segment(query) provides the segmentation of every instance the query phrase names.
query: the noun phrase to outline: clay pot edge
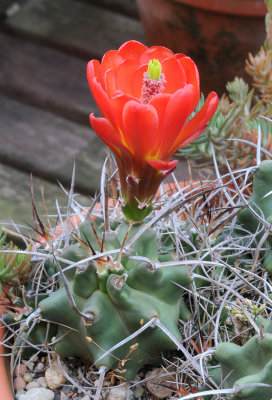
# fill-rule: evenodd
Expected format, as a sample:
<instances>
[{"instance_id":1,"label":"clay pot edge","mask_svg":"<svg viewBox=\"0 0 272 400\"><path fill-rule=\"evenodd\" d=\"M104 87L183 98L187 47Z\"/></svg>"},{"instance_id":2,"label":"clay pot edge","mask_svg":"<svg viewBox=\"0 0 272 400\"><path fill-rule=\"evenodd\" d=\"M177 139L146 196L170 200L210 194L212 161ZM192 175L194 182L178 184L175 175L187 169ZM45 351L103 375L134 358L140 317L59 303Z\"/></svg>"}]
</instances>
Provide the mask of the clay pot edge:
<instances>
[{"instance_id":1,"label":"clay pot edge","mask_svg":"<svg viewBox=\"0 0 272 400\"><path fill-rule=\"evenodd\" d=\"M209 11L213 11L219 13L235 15L248 16L257 16L264 17L267 12L267 8L264 1L257 0L230 0L226 1L210 0L202 1L204 0L169 0L177 3L181 3L189 6L194 8L198 8Z\"/></svg>"}]
</instances>

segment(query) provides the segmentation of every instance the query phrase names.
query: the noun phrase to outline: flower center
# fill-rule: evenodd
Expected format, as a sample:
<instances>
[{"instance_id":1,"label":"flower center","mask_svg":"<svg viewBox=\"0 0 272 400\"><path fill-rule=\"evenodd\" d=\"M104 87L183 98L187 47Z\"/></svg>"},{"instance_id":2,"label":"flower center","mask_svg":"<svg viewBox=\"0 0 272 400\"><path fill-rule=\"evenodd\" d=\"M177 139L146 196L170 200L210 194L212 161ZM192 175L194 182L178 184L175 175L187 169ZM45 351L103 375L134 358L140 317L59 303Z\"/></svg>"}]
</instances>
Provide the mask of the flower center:
<instances>
[{"instance_id":1,"label":"flower center","mask_svg":"<svg viewBox=\"0 0 272 400\"><path fill-rule=\"evenodd\" d=\"M141 95L141 99L142 103L146 104L149 103L152 98L162 92L164 88L163 84L166 82L164 74L161 71L161 65L159 61L155 59L149 61L148 68L147 72L144 72L142 92Z\"/></svg>"}]
</instances>

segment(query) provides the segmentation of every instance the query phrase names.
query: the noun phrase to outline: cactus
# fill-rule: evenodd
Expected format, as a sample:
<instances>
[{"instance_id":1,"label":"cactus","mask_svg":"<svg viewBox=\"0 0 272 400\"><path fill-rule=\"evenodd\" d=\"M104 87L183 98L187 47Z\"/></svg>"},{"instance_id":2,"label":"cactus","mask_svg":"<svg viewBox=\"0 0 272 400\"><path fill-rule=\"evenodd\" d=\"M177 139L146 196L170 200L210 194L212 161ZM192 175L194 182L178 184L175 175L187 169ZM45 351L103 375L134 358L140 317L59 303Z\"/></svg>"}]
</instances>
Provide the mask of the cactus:
<instances>
[{"instance_id":1,"label":"cactus","mask_svg":"<svg viewBox=\"0 0 272 400\"><path fill-rule=\"evenodd\" d=\"M98 219L93 223L88 217L79 227L80 234L75 243L64 249L60 257L71 261L77 265L67 270L65 262L61 262L59 266L64 270L65 278L56 292L41 301L39 305L42 317L58 324L55 349L62 356L77 356L91 360L98 367L105 366L124 379L133 378L140 367L158 356L161 351L175 348L173 342L161 331L156 327L150 327L140 335L103 357L105 352L131 335L154 317L159 318L162 324L179 340L178 320L181 312L184 320L189 311L180 299L184 289L179 288L191 285L187 267L170 266L162 269L155 267L162 261L175 260L170 237L174 233L167 235L164 230L164 245L159 246L156 230L148 229L136 240L129 252L124 251L121 256L104 256L84 263L84 259L103 251L122 249L142 228L143 224L114 223L111 229L104 233L104 220ZM249 202L256 211L260 209L269 222L271 196L263 197L269 192L272 185L271 177L272 161L264 161L254 175L253 194ZM253 232L257 230L258 222L248 209L244 209L238 215L238 227L234 234L239 235L243 228ZM64 281L65 280L79 313L74 311L68 296ZM216 244L221 240L219 235L210 245ZM195 279L196 285L202 284L201 279ZM51 265L51 269L58 268L56 262ZM218 275L222 272L219 268Z\"/></svg>"},{"instance_id":2,"label":"cactus","mask_svg":"<svg viewBox=\"0 0 272 400\"><path fill-rule=\"evenodd\" d=\"M142 223L127 223L116 210L117 206L109 204L109 224L102 219L88 216L84 222L70 234L69 243L63 247L61 239L45 249L40 248L41 259L45 253L48 257L44 265L45 274L38 278L43 284L37 300L36 295L36 287L31 288L31 284L27 284L23 300L34 310L39 306L41 322L37 319L28 332L23 333L16 345L40 344L53 342L56 352L62 356L77 356L93 364L98 368L104 366L121 379L132 379L145 363L156 364L162 351L176 349L176 345L169 336L154 323L141 333L127 341L127 339L153 318L158 318L163 326L178 340L183 337L178 328L178 320L186 321L190 314L182 297L185 288L191 287L191 275L200 296L195 306L190 308L193 315L197 310L202 324L201 333L206 339L210 334L210 325L205 325L207 320L206 315L215 315L221 304L213 304L214 300L211 296L210 282L206 280L201 281L201 277L228 281L231 272L216 266L202 270L199 265L195 265L196 276L188 272L188 267L170 265L180 260L200 259L204 261L212 261L212 252L207 251L208 246L217 252L216 246L227 237L233 236L230 240L241 240L245 230L255 233L258 222L249 210L240 211L237 219L238 223L232 231L226 224L219 235L206 235L206 247L202 248L201 234L205 232L207 225L203 216L198 221L198 229L188 221L175 218L175 212L163 221L159 221L157 229L145 228L145 224L152 221L158 210ZM252 197L248 200L252 208L269 223L271 196L265 196L272 188L271 175L272 161L264 161L254 175ZM225 255L224 260L233 267L231 250L225 250L224 245L215 255ZM54 275L58 270L60 278L53 288L50 281L47 287L48 276ZM224 326L226 318L225 310L221 310L219 324ZM8 320L11 316L7 315L5 320L7 324L16 323L14 319ZM160 263L167 261L169 265L160 269ZM24 354L31 354L31 349L27 347ZM243 253L241 264L243 268L245 258ZM20 328L25 325L22 317ZM50 320L50 327L45 323ZM169 221L175 219L174 225Z\"/></svg>"},{"instance_id":3,"label":"cactus","mask_svg":"<svg viewBox=\"0 0 272 400\"><path fill-rule=\"evenodd\" d=\"M242 346L237 345L233 343L222 343L217 346L214 357L221 364L222 380L225 388L232 388L249 384L252 386L242 388L230 397L233 400L244 398L250 400L269 400L272 396L272 388L267 385L272 385L272 326L271 321L263 318L259 318L255 321L261 329L260 336L256 335L252 337ZM256 171L253 178L253 191L252 195L248 201L251 207L256 212L255 216L250 209L246 208L239 212L237 219L238 227L235 234L242 236L245 231L255 233L260 232L254 237L255 246L259 243L263 234L259 229L263 224L256 217L256 215L269 224L272 222L272 196L272 160L267 160L262 162ZM267 248L263 262L263 267L271 273L272 265L272 238L269 234L263 246ZM255 317L262 313L264 306L259 307L253 306ZM254 382L264 384L263 386L254 386Z\"/></svg>"},{"instance_id":4,"label":"cactus","mask_svg":"<svg viewBox=\"0 0 272 400\"><path fill-rule=\"evenodd\" d=\"M230 388L248 384L252 384L252 386L240 389L236 394L231 396L232 400L240 399L244 398L248 400L270 400L272 396L272 388L267 386L254 386L253 383L262 383L268 385L272 385L272 334L266 332L263 337L253 336L243 347L232 343L222 343L218 345L215 353L215 357L221 364L224 387Z\"/></svg>"},{"instance_id":5,"label":"cactus","mask_svg":"<svg viewBox=\"0 0 272 400\"><path fill-rule=\"evenodd\" d=\"M191 284L187 267L175 266L156 270L156 262L175 260L174 254L160 254L156 232L150 229L145 231L134 244L130 252L114 259L109 256L92 261L84 262L84 258L101 250L100 246L104 239L104 250L108 250L121 248L124 240L129 241L142 228L141 224L131 226L124 222L120 224L118 228L103 235L104 226L100 219L93 224L88 219L79 226L80 234L77 243L70 246L63 251L62 258L76 262L82 262L78 266L65 272L65 280L80 315L73 310L63 282L58 290L39 303L42 317L58 324L55 349L62 356L78 356L93 362L97 367L104 366L115 371L115 374L123 379L130 379L134 377L141 366L148 362L155 362L162 351L177 348L172 340L156 326L150 327L134 339L121 346L103 358L105 352L135 332L154 317L159 318L161 323L179 340L181 336L178 327L181 309L186 315L186 309L180 298L184 290L180 287L187 287ZM62 268L67 264L61 263Z\"/></svg>"},{"instance_id":6,"label":"cactus","mask_svg":"<svg viewBox=\"0 0 272 400\"><path fill-rule=\"evenodd\" d=\"M253 177L253 192L251 198L249 199L249 203L257 214L265 220L271 224L272 218L272 191L271 193L272 185L272 160L264 160L260 165ZM247 207L238 214L238 223L244 227L251 232L256 232L260 223ZM271 247L272 242L272 238L268 237L269 243Z\"/></svg>"},{"instance_id":7,"label":"cactus","mask_svg":"<svg viewBox=\"0 0 272 400\"><path fill-rule=\"evenodd\" d=\"M255 173L253 179L253 193L249 200L249 203L254 211L265 221L270 224L272 220L272 160L265 160L260 165L260 166ZM247 231L254 233L259 230L261 232L255 236L255 243L259 242L263 234L262 230L260 229L263 225L252 213L247 207L238 213L237 223ZM268 272L272 272L272 238L269 234L264 244L268 249L265 254L263 265ZM240 234L245 234L243 230Z\"/></svg>"}]
</instances>

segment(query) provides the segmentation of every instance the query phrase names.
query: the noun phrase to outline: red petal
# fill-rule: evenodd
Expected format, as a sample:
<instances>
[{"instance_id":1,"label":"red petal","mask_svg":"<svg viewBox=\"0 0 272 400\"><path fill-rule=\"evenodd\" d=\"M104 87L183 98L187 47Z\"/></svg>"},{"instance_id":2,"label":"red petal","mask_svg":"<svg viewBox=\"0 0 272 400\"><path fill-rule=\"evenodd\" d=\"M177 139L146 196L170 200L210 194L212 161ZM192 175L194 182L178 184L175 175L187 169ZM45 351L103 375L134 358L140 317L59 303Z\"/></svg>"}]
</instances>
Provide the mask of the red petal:
<instances>
[{"instance_id":1,"label":"red petal","mask_svg":"<svg viewBox=\"0 0 272 400\"><path fill-rule=\"evenodd\" d=\"M104 87L106 87L105 76L107 70L111 69L114 71L115 71L123 60L122 59L118 54L119 53L115 50L111 50L111 51L106 52L102 59L101 64L101 79L103 82Z\"/></svg>"},{"instance_id":2,"label":"red petal","mask_svg":"<svg viewBox=\"0 0 272 400\"><path fill-rule=\"evenodd\" d=\"M157 160L148 160L147 162L154 168L158 170L169 170L175 167L178 162L178 160L167 161Z\"/></svg>"},{"instance_id":3,"label":"red petal","mask_svg":"<svg viewBox=\"0 0 272 400\"><path fill-rule=\"evenodd\" d=\"M114 120L112 112L111 105L109 98L107 94L104 90L101 85L97 80L98 79L94 78L91 83L90 86L93 96L101 112L106 118L110 120L113 126L115 126Z\"/></svg>"},{"instance_id":4,"label":"red petal","mask_svg":"<svg viewBox=\"0 0 272 400\"><path fill-rule=\"evenodd\" d=\"M193 93L194 89L191 85L187 85L175 92L171 97L166 107L164 121L162 127L161 143L160 146L159 157L163 159L169 158L172 153L168 151L172 148L172 146L192 111L192 105Z\"/></svg>"},{"instance_id":5,"label":"red petal","mask_svg":"<svg viewBox=\"0 0 272 400\"><path fill-rule=\"evenodd\" d=\"M187 83L189 83L193 85L195 89L195 93L194 91L195 96L194 100L194 104L193 108L195 109L199 101L200 94L199 89L199 73L196 65L191 58L187 57L183 55L179 54L177 57L185 72L186 76Z\"/></svg>"},{"instance_id":6,"label":"red petal","mask_svg":"<svg viewBox=\"0 0 272 400\"><path fill-rule=\"evenodd\" d=\"M218 97L215 92L211 92L208 96L203 106L199 112L191 119L181 131L176 140L172 148L174 152L178 148L180 148L184 143L188 144L189 143L188 139L193 135L195 140L196 137L195 134L202 130L201 134L207 123L213 116L217 108L218 104Z\"/></svg>"},{"instance_id":7,"label":"red petal","mask_svg":"<svg viewBox=\"0 0 272 400\"><path fill-rule=\"evenodd\" d=\"M92 113L90 116L90 121L93 128L96 133L103 142L108 146L119 156L120 156L120 150L121 150L125 149L118 135L112 127L108 120L104 118L96 118Z\"/></svg>"},{"instance_id":8,"label":"red petal","mask_svg":"<svg viewBox=\"0 0 272 400\"><path fill-rule=\"evenodd\" d=\"M111 105L112 109L113 117L120 132L123 141L125 142L125 140L123 137L123 133L124 129L123 124L123 111L125 104L132 100L134 100L134 98L128 95L122 94L121 94L114 96L111 100Z\"/></svg>"},{"instance_id":9,"label":"red petal","mask_svg":"<svg viewBox=\"0 0 272 400\"><path fill-rule=\"evenodd\" d=\"M170 50L165 47L161 46L154 46L152 47L147 49L140 57L140 62L141 64L146 63L148 64L150 59L158 59L161 63L164 59L169 58L174 56L174 53Z\"/></svg>"},{"instance_id":10,"label":"red petal","mask_svg":"<svg viewBox=\"0 0 272 400\"><path fill-rule=\"evenodd\" d=\"M177 54L176 56L178 60L184 69L186 75L187 81L187 83L190 83L194 85L195 86L199 87L199 73L196 65L193 60L189 57L185 56L182 54Z\"/></svg>"},{"instance_id":11,"label":"red petal","mask_svg":"<svg viewBox=\"0 0 272 400\"><path fill-rule=\"evenodd\" d=\"M171 97L171 95L169 94L160 94L154 97L153 97L149 103L151 105L156 109L158 117L159 123L158 127L157 136L154 142L153 148L151 153L153 158L153 156L157 156L159 152L159 147L162 141L162 135L163 133L162 128L164 121L166 117L166 108Z\"/></svg>"},{"instance_id":12,"label":"red petal","mask_svg":"<svg viewBox=\"0 0 272 400\"><path fill-rule=\"evenodd\" d=\"M144 72L147 72L148 68L148 64L144 64L137 68L133 77L132 87L133 89L133 95L138 98L141 99L141 98L143 83Z\"/></svg>"},{"instance_id":13,"label":"red petal","mask_svg":"<svg viewBox=\"0 0 272 400\"><path fill-rule=\"evenodd\" d=\"M139 60L140 57L143 52L146 51L147 47L138 41L132 40L125 43L119 48L118 52L119 56L125 59Z\"/></svg>"},{"instance_id":14,"label":"red petal","mask_svg":"<svg viewBox=\"0 0 272 400\"><path fill-rule=\"evenodd\" d=\"M166 81L164 84L164 93L168 93L172 94L173 93L182 87L187 81L186 75L180 63L175 56L174 57L168 58L162 62L162 72L164 73Z\"/></svg>"},{"instance_id":15,"label":"red petal","mask_svg":"<svg viewBox=\"0 0 272 400\"><path fill-rule=\"evenodd\" d=\"M183 142L182 141L182 147L183 147L189 144L199 137L206 129L207 127L207 123L206 125L202 127L199 131L195 132L194 134L190 136ZM180 148L181 146L177 147Z\"/></svg>"},{"instance_id":16,"label":"red petal","mask_svg":"<svg viewBox=\"0 0 272 400\"><path fill-rule=\"evenodd\" d=\"M90 121L93 128L99 137L105 142L110 142L115 144L119 146L121 143L120 138L116 133L107 119L103 118L96 118L93 113L91 114L90 115Z\"/></svg>"},{"instance_id":17,"label":"red petal","mask_svg":"<svg viewBox=\"0 0 272 400\"><path fill-rule=\"evenodd\" d=\"M136 70L138 66L138 62L134 60L125 60L124 62L120 64L116 71L116 84L119 90L121 90L124 94L128 94L132 96L133 96L134 92L133 85L133 80L135 73Z\"/></svg>"},{"instance_id":18,"label":"red petal","mask_svg":"<svg viewBox=\"0 0 272 400\"><path fill-rule=\"evenodd\" d=\"M179 59L183 58L184 57L188 57L183 53L176 53L175 56Z\"/></svg>"},{"instance_id":19,"label":"red petal","mask_svg":"<svg viewBox=\"0 0 272 400\"><path fill-rule=\"evenodd\" d=\"M87 71L86 69L87 75L87 79L90 86L95 76L98 80L100 76L100 64L98 60L92 60L88 62L87 67Z\"/></svg>"},{"instance_id":20,"label":"red petal","mask_svg":"<svg viewBox=\"0 0 272 400\"><path fill-rule=\"evenodd\" d=\"M155 109L151 105L145 104L140 103L133 100L127 103L124 108L123 113L123 123L125 135L125 139L128 147L134 154L136 159L140 161L146 158L147 155L151 152L157 132L158 124L158 117Z\"/></svg>"},{"instance_id":21,"label":"red petal","mask_svg":"<svg viewBox=\"0 0 272 400\"><path fill-rule=\"evenodd\" d=\"M105 89L107 93L110 98L115 95L117 90L116 83L116 77L114 71L111 69L110 69L106 71L104 79L105 79Z\"/></svg>"},{"instance_id":22,"label":"red petal","mask_svg":"<svg viewBox=\"0 0 272 400\"><path fill-rule=\"evenodd\" d=\"M162 122L164 117L165 117L165 113L166 107L169 101L172 96L170 94L166 93L162 93L160 94L155 96L150 100L149 104L153 106L157 111L160 121L160 123Z\"/></svg>"}]
</instances>

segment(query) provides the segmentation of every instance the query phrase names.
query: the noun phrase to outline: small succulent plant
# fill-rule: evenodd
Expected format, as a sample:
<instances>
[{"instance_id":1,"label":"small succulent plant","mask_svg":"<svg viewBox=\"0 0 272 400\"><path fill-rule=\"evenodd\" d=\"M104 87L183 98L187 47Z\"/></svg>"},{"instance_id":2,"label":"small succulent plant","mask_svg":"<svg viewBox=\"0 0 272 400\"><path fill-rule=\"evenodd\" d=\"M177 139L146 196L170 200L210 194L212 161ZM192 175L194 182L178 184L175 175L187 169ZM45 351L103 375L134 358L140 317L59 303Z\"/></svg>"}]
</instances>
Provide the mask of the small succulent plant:
<instances>
[{"instance_id":1,"label":"small succulent plant","mask_svg":"<svg viewBox=\"0 0 272 400\"><path fill-rule=\"evenodd\" d=\"M19 248L11 241L6 244L6 237L2 231L2 227L0 227L0 292L2 296L2 286L9 284L17 286L24 283L28 281L30 276L29 274L31 270L31 254L20 254ZM30 252L32 247L30 244L26 250Z\"/></svg>"}]
</instances>

